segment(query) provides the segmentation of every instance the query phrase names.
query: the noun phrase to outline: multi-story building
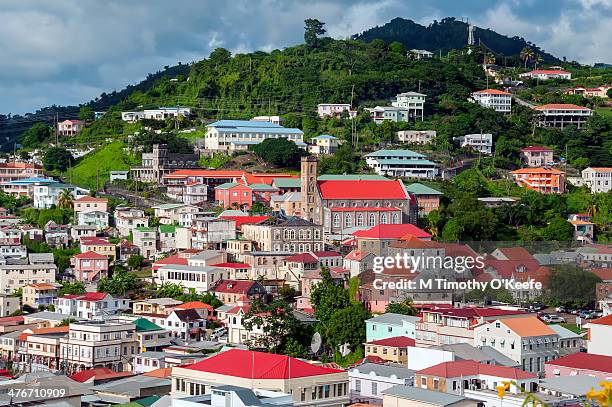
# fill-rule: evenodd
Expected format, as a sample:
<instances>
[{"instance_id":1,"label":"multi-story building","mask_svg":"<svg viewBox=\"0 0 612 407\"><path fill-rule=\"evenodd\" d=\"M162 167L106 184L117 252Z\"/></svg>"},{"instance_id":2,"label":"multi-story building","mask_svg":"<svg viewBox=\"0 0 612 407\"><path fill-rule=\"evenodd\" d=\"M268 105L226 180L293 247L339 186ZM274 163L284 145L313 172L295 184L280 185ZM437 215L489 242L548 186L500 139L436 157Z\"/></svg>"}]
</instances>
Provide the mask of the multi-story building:
<instances>
[{"instance_id":1,"label":"multi-story building","mask_svg":"<svg viewBox=\"0 0 612 407\"><path fill-rule=\"evenodd\" d=\"M37 283L33 284L29 284L23 287L22 292L22 304L36 309L40 306L46 307L52 304L54 299L57 298L59 290L59 284L53 283Z\"/></svg>"},{"instance_id":2,"label":"multi-story building","mask_svg":"<svg viewBox=\"0 0 612 407\"><path fill-rule=\"evenodd\" d=\"M180 222L185 218L181 215L188 214L193 214L199 212L201 209L196 206L184 203L179 204L164 204L151 207L154 209L154 216L159 219L160 224L165 224L169 225L178 224L182 226L188 226Z\"/></svg>"},{"instance_id":3,"label":"multi-story building","mask_svg":"<svg viewBox=\"0 0 612 407\"><path fill-rule=\"evenodd\" d=\"M203 214L193 218L191 230L191 237L192 247L195 249L219 248L225 241L236 239L236 221L229 219L217 218L208 214Z\"/></svg>"},{"instance_id":4,"label":"multi-story building","mask_svg":"<svg viewBox=\"0 0 612 407\"><path fill-rule=\"evenodd\" d=\"M129 236L135 227L148 227L148 223L149 221L143 210L134 208L124 207L117 207L114 212L115 225L120 236Z\"/></svg>"},{"instance_id":5,"label":"multi-story building","mask_svg":"<svg viewBox=\"0 0 612 407\"><path fill-rule=\"evenodd\" d=\"M436 130L402 130L397 132L397 137L399 142L405 143L416 144L429 144L435 139L436 135Z\"/></svg>"},{"instance_id":6,"label":"multi-story building","mask_svg":"<svg viewBox=\"0 0 612 407\"><path fill-rule=\"evenodd\" d=\"M106 367L116 372L131 371L131 363L133 355L139 352L137 339L135 330L136 326L132 323L111 319L109 320L76 322L70 324L68 336L60 339L60 349L59 354L61 362L68 372L73 373L88 369L99 367Z\"/></svg>"},{"instance_id":7,"label":"multi-story building","mask_svg":"<svg viewBox=\"0 0 612 407\"><path fill-rule=\"evenodd\" d=\"M245 299L252 300L264 300L266 293L265 289L262 284L256 281L244 280L237 280L225 279L218 281L214 287L213 291L218 299L225 304L236 305Z\"/></svg>"},{"instance_id":8,"label":"multi-story building","mask_svg":"<svg viewBox=\"0 0 612 407\"><path fill-rule=\"evenodd\" d=\"M569 126L574 126L579 129L583 127L587 121L592 115L592 110L588 108L572 104L548 104L534 107L538 116L538 126L545 127L563 128Z\"/></svg>"},{"instance_id":9,"label":"multi-story building","mask_svg":"<svg viewBox=\"0 0 612 407\"><path fill-rule=\"evenodd\" d=\"M404 93L397 94L394 101L392 101L392 106L402 108L408 109L408 119L415 119L420 117L422 121L424 117L424 107L426 95L421 93L415 92L406 92Z\"/></svg>"},{"instance_id":10,"label":"multi-story building","mask_svg":"<svg viewBox=\"0 0 612 407\"><path fill-rule=\"evenodd\" d=\"M482 106L487 108L491 108L498 112L505 113L511 113L511 107L512 95L508 92L503 91L495 89L486 89L479 91L473 92L471 95L471 99Z\"/></svg>"},{"instance_id":11,"label":"multi-story building","mask_svg":"<svg viewBox=\"0 0 612 407\"><path fill-rule=\"evenodd\" d=\"M60 340L66 336L68 332L68 326L33 329L25 329L18 339L18 359L17 366L24 371L33 372L58 372L62 366L60 355Z\"/></svg>"},{"instance_id":12,"label":"multi-story building","mask_svg":"<svg viewBox=\"0 0 612 407\"><path fill-rule=\"evenodd\" d=\"M20 298L11 295L5 294L0 294L0 317L10 316L21 308Z\"/></svg>"},{"instance_id":13,"label":"multi-story building","mask_svg":"<svg viewBox=\"0 0 612 407\"><path fill-rule=\"evenodd\" d=\"M368 405L382 405L382 392L394 386L412 386L414 379L414 371L408 369L404 366L401 367L397 366L366 362L358 365L348 370L350 385L350 399L352 403L368 403Z\"/></svg>"},{"instance_id":14,"label":"multi-story building","mask_svg":"<svg viewBox=\"0 0 612 407\"><path fill-rule=\"evenodd\" d=\"M603 355L612 357L612 350L610 347L610 338L612 334L612 315L608 315L591 321L585 326L588 330L587 349L588 353L592 354Z\"/></svg>"},{"instance_id":15,"label":"multi-story building","mask_svg":"<svg viewBox=\"0 0 612 407\"><path fill-rule=\"evenodd\" d=\"M372 119L376 124L381 124L385 121L400 122L408 122L410 119L409 113L409 109L404 107L384 106L377 106L373 108L366 108L365 110L369 112Z\"/></svg>"},{"instance_id":16,"label":"multi-story building","mask_svg":"<svg viewBox=\"0 0 612 407\"><path fill-rule=\"evenodd\" d=\"M66 120L57 123L57 131L58 135L63 136L71 136L76 135L81 132L85 125L85 122L80 120Z\"/></svg>"},{"instance_id":17,"label":"multi-story building","mask_svg":"<svg viewBox=\"0 0 612 407\"><path fill-rule=\"evenodd\" d=\"M581 352L577 352L563 357L548 361L545 365L545 378L562 377L588 376L609 382L612 377L612 356L608 356Z\"/></svg>"},{"instance_id":18,"label":"multi-story building","mask_svg":"<svg viewBox=\"0 0 612 407\"><path fill-rule=\"evenodd\" d=\"M493 138L492 134L481 134L468 134L464 136L456 137L455 136L454 140L458 141L461 148L465 148L473 150L476 152L489 155L492 154L493 144Z\"/></svg>"},{"instance_id":19,"label":"multi-story building","mask_svg":"<svg viewBox=\"0 0 612 407\"><path fill-rule=\"evenodd\" d=\"M254 200L252 187L239 183L225 183L216 187L215 188L215 201L217 205L226 208L242 209L246 210L250 209Z\"/></svg>"},{"instance_id":20,"label":"multi-story building","mask_svg":"<svg viewBox=\"0 0 612 407\"><path fill-rule=\"evenodd\" d=\"M117 254L117 246L113 243L109 242L108 238L94 237L81 237L80 242L80 249L81 253L92 252L105 256L111 261L115 261Z\"/></svg>"},{"instance_id":21,"label":"multi-story building","mask_svg":"<svg viewBox=\"0 0 612 407\"><path fill-rule=\"evenodd\" d=\"M153 144L151 153L142 153L142 165L130 168L130 171L132 179L143 182L149 182L162 183L163 176L169 174L174 171L180 169L186 169L199 168L198 161L200 156L195 153L170 153L166 144Z\"/></svg>"},{"instance_id":22,"label":"multi-story building","mask_svg":"<svg viewBox=\"0 0 612 407\"><path fill-rule=\"evenodd\" d=\"M474 328L474 345L488 345L521 364L522 370L543 375L545 363L559 357L559 335L547 325L534 316L497 319L478 326Z\"/></svg>"},{"instance_id":23,"label":"multi-story building","mask_svg":"<svg viewBox=\"0 0 612 407\"><path fill-rule=\"evenodd\" d=\"M351 104L335 103L321 103L317 105L317 112L319 117L323 118L327 116L331 116L339 118L346 112L349 118L353 118L357 113L357 111L351 109Z\"/></svg>"},{"instance_id":24,"label":"multi-story building","mask_svg":"<svg viewBox=\"0 0 612 407\"><path fill-rule=\"evenodd\" d=\"M426 159L425 155L408 150L379 150L365 156L367 165L374 170L377 174L394 177L404 177L425 178L432 179L438 175L438 165Z\"/></svg>"},{"instance_id":25,"label":"multi-story building","mask_svg":"<svg viewBox=\"0 0 612 407\"><path fill-rule=\"evenodd\" d=\"M69 191L75 201L76 200L89 194L89 190L72 185L55 182L51 182L45 183L41 182L35 184L33 191L33 206L38 209L47 209L53 206L58 206L58 197L65 191Z\"/></svg>"},{"instance_id":26,"label":"multi-story building","mask_svg":"<svg viewBox=\"0 0 612 407\"><path fill-rule=\"evenodd\" d=\"M376 357L388 362L405 366L408 364L408 348L415 347L415 339L404 336L397 336L384 339L369 341L364 344L365 350L365 357Z\"/></svg>"},{"instance_id":27,"label":"multi-story building","mask_svg":"<svg viewBox=\"0 0 612 407\"><path fill-rule=\"evenodd\" d=\"M378 256L386 256L391 251L390 247L395 244L400 243L399 247L410 247L405 244L414 240L423 241L419 248L425 245L434 246L438 243L433 242L429 242L431 235L423 230L412 224L388 224L384 223L368 229L358 230L352 233L352 238L357 250L368 253L372 253Z\"/></svg>"},{"instance_id":28,"label":"multi-story building","mask_svg":"<svg viewBox=\"0 0 612 407\"><path fill-rule=\"evenodd\" d=\"M42 179L46 181L43 177L44 177L43 169L40 165L31 163L12 161L0 163L0 183L8 183L12 181L16 181L30 179Z\"/></svg>"},{"instance_id":29,"label":"multi-story building","mask_svg":"<svg viewBox=\"0 0 612 407\"><path fill-rule=\"evenodd\" d=\"M91 211L87 212L77 212L77 224L79 225L94 226L100 230L104 229L109 226L109 213L100 211Z\"/></svg>"},{"instance_id":30,"label":"multi-story building","mask_svg":"<svg viewBox=\"0 0 612 407\"><path fill-rule=\"evenodd\" d=\"M71 294L56 298L53 302L57 313L59 313L89 320L94 319L102 319L111 315L115 315L121 311L129 309L129 299L119 298L115 298L111 295L107 293L97 292L88 292L84 294L76 295Z\"/></svg>"},{"instance_id":31,"label":"multi-story building","mask_svg":"<svg viewBox=\"0 0 612 407\"><path fill-rule=\"evenodd\" d=\"M596 97L603 98L608 98L607 91L612 88L611 86L607 86L603 85L605 86L601 86L593 88L587 88L579 86L567 89L564 93L569 94L581 95L588 98Z\"/></svg>"},{"instance_id":32,"label":"multi-story building","mask_svg":"<svg viewBox=\"0 0 612 407\"><path fill-rule=\"evenodd\" d=\"M96 281L108 275L109 263L109 257L92 251L80 253L71 257L71 265L73 270L74 278L78 281L80 281L86 284Z\"/></svg>"},{"instance_id":33,"label":"multi-story building","mask_svg":"<svg viewBox=\"0 0 612 407\"><path fill-rule=\"evenodd\" d=\"M57 267L51 260L49 263L42 263L16 264L0 264L0 293L7 294L11 294L16 290L29 284L46 283L55 283Z\"/></svg>"},{"instance_id":34,"label":"multi-story building","mask_svg":"<svg viewBox=\"0 0 612 407\"><path fill-rule=\"evenodd\" d=\"M84 212L89 212L93 211L108 212L108 198L100 198L89 196L83 196L74 200L73 205L75 213Z\"/></svg>"},{"instance_id":35,"label":"multi-story building","mask_svg":"<svg viewBox=\"0 0 612 407\"><path fill-rule=\"evenodd\" d=\"M366 341L368 342L401 336L414 339L416 336L416 324L420 321L420 317L389 313L385 313L366 320Z\"/></svg>"},{"instance_id":36,"label":"multi-story building","mask_svg":"<svg viewBox=\"0 0 612 407\"><path fill-rule=\"evenodd\" d=\"M214 264L225 263L227 260L225 252L214 250L206 250L192 256L187 259L187 264L166 264L161 266L157 271L157 280L161 283L173 283L182 285L185 290L193 289L200 294L209 291L219 281L229 277L229 273L222 268L215 267Z\"/></svg>"},{"instance_id":37,"label":"multi-story building","mask_svg":"<svg viewBox=\"0 0 612 407\"><path fill-rule=\"evenodd\" d=\"M242 226L243 238L253 241L258 250L265 251L279 252L284 251L297 252L301 253L311 251L321 251L324 247L322 227L304 219L293 217L286 218L270 218L257 224L248 224Z\"/></svg>"},{"instance_id":38,"label":"multi-story building","mask_svg":"<svg viewBox=\"0 0 612 407\"><path fill-rule=\"evenodd\" d=\"M157 229L150 227L138 227L133 229L133 244L137 246L140 251L140 255L148 259L152 259L156 256L157 252Z\"/></svg>"},{"instance_id":39,"label":"multi-story building","mask_svg":"<svg viewBox=\"0 0 612 407\"><path fill-rule=\"evenodd\" d=\"M413 183L405 186L407 192L412 195L416 196L418 208L419 216L424 216L428 214L432 211L438 209L440 205L440 198L443 194L443 193L432 188L419 183Z\"/></svg>"},{"instance_id":40,"label":"multi-story building","mask_svg":"<svg viewBox=\"0 0 612 407\"><path fill-rule=\"evenodd\" d=\"M303 140L303 132L296 128L286 128L280 125L269 122L238 120L221 120L207 125L207 131L204 142L204 149L211 151L236 151L247 150L250 146L258 144L267 139L272 138L284 138L293 142L300 147L305 148L306 146Z\"/></svg>"},{"instance_id":41,"label":"multi-story building","mask_svg":"<svg viewBox=\"0 0 612 407\"><path fill-rule=\"evenodd\" d=\"M182 301L171 299L173 298L153 298L149 299L145 299L133 302L132 307L133 315L148 314L165 315L169 315L174 309L178 305L182 304Z\"/></svg>"},{"instance_id":42,"label":"multi-story building","mask_svg":"<svg viewBox=\"0 0 612 407\"><path fill-rule=\"evenodd\" d=\"M291 394L295 407L304 406L338 407L348 404L348 375L346 371L312 364L288 356L237 349L232 349L205 359L192 365L174 367L171 374L172 382L171 396L176 397L181 397L200 394L209 394L213 383L217 385L227 384L252 389L273 390Z\"/></svg>"},{"instance_id":43,"label":"multi-story building","mask_svg":"<svg viewBox=\"0 0 612 407\"><path fill-rule=\"evenodd\" d=\"M318 155L329 155L333 154L337 151L340 146L340 140L336 137L329 135L324 134L312 138L311 141L314 143L307 148L311 154Z\"/></svg>"},{"instance_id":44,"label":"multi-story building","mask_svg":"<svg viewBox=\"0 0 612 407\"><path fill-rule=\"evenodd\" d=\"M524 168L510 172L514 180L518 185L541 193L565 193L565 172L553 168L543 167L536 167L532 168Z\"/></svg>"},{"instance_id":45,"label":"multi-story building","mask_svg":"<svg viewBox=\"0 0 612 407\"><path fill-rule=\"evenodd\" d=\"M539 167L551 165L554 163L553 154L553 149L547 147L537 146L529 146L521 149L521 157L523 162L529 167Z\"/></svg>"},{"instance_id":46,"label":"multi-story building","mask_svg":"<svg viewBox=\"0 0 612 407\"><path fill-rule=\"evenodd\" d=\"M532 79L546 80L551 79L567 79L567 80L571 79L571 73L569 72L558 69L536 69L519 75L521 78Z\"/></svg>"},{"instance_id":47,"label":"multi-story building","mask_svg":"<svg viewBox=\"0 0 612 407\"><path fill-rule=\"evenodd\" d=\"M191 109L186 107L161 107L157 109L148 109L141 111L130 111L122 112L122 121L135 122L143 119L156 120L163 120L180 117L191 117Z\"/></svg>"},{"instance_id":48,"label":"multi-story building","mask_svg":"<svg viewBox=\"0 0 612 407\"><path fill-rule=\"evenodd\" d=\"M420 347L426 347L462 343L466 343L472 345L476 345L475 338L475 329L476 327L501 317L507 317L506 321L515 318L525 317L525 313L520 311L512 311L489 308L445 308L445 309L423 310L421 321L416 323L416 344Z\"/></svg>"},{"instance_id":49,"label":"multi-story building","mask_svg":"<svg viewBox=\"0 0 612 407\"><path fill-rule=\"evenodd\" d=\"M612 167L588 167L582 171L582 182L590 188L593 193L601 192L606 193L612 190Z\"/></svg>"},{"instance_id":50,"label":"multi-story building","mask_svg":"<svg viewBox=\"0 0 612 407\"><path fill-rule=\"evenodd\" d=\"M97 227L92 225L74 225L70 230L70 238L75 242L80 242L81 237L96 237L97 233Z\"/></svg>"}]
</instances>

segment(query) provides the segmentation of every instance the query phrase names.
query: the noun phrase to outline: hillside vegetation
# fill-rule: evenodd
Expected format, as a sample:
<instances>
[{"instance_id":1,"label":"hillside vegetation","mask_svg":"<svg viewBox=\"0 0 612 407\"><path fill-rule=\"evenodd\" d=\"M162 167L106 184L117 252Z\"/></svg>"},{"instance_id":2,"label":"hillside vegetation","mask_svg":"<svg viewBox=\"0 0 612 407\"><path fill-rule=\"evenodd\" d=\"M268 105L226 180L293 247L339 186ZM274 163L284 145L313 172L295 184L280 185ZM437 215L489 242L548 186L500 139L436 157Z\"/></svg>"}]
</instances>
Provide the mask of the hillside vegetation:
<instances>
[{"instance_id":1,"label":"hillside vegetation","mask_svg":"<svg viewBox=\"0 0 612 407\"><path fill-rule=\"evenodd\" d=\"M98 189L95 187L101 187L109 178L110 171L117 170L128 170L130 166L138 163L138 160L127 154L124 150L125 144L120 141L115 141L107 144L82 158L76 165L68 170L66 177L72 183L80 186L92 189ZM100 183L96 186L97 180Z\"/></svg>"}]
</instances>

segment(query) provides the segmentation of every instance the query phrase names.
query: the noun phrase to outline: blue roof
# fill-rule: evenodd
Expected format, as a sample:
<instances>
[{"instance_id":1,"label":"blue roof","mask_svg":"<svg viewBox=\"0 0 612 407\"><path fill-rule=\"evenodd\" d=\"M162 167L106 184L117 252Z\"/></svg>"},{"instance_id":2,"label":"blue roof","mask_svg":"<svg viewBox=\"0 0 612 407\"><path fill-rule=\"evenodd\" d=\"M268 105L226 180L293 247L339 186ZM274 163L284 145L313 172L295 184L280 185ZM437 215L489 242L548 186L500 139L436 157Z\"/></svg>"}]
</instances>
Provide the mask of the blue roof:
<instances>
[{"instance_id":1,"label":"blue roof","mask_svg":"<svg viewBox=\"0 0 612 407\"><path fill-rule=\"evenodd\" d=\"M238 120L221 120L210 124L206 127L245 127L268 128L278 128L283 127L277 124L270 122L262 121Z\"/></svg>"},{"instance_id":2,"label":"blue roof","mask_svg":"<svg viewBox=\"0 0 612 407\"><path fill-rule=\"evenodd\" d=\"M214 127L220 132L243 132L256 133L279 134L303 134L302 130L295 128L288 128L269 122L265 122L242 120L221 120L207 125L207 127Z\"/></svg>"},{"instance_id":3,"label":"blue roof","mask_svg":"<svg viewBox=\"0 0 612 407\"><path fill-rule=\"evenodd\" d=\"M337 137L329 135L324 134L316 137L313 137L313 139L337 139Z\"/></svg>"},{"instance_id":4,"label":"blue roof","mask_svg":"<svg viewBox=\"0 0 612 407\"><path fill-rule=\"evenodd\" d=\"M55 183L59 182L53 179L43 178L33 177L31 178L26 178L18 180L14 180L9 182L11 184L23 184L42 183Z\"/></svg>"}]
</instances>

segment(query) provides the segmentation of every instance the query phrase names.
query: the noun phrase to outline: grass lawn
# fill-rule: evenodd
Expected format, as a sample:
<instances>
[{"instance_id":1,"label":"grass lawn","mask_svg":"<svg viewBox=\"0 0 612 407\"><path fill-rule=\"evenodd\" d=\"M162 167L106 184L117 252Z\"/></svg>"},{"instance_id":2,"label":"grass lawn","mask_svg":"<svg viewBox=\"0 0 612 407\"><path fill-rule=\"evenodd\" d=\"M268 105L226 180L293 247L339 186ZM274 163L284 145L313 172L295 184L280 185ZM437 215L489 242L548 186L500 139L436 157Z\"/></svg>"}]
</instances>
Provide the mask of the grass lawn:
<instances>
[{"instance_id":1,"label":"grass lawn","mask_svg":"<svg viewBox=\"0 0 612 407\"><path fill-rule=\"evenodd\" d=\"M553 324L555 325L559 325L575 333L580 334L585 330L583 330L581 329L574 324L570 323L561 323L559 324Z\"/></svg>"},{"instance_id":2,"label":"grass lawn","mask_svg":"<svg viewBox=\"0 0 612 407\"><path fill-rule=\"evenodd\" d=\"M146 268L144 269L138 270L131 272L134 274L139 278L147 278L152 277L152 271L150 268Z\"/></svg>"},{"instance_id":3,"label":"grass lawn","mask_svg":"<svg viewBox=\"0 0 612 407\"><path fill-rule=\"evenodd\" d=\"M612 108L601 107L597 107L596 109L595 107L595 112L607 118L612 119Z\"/></svg>"}]
</instances>

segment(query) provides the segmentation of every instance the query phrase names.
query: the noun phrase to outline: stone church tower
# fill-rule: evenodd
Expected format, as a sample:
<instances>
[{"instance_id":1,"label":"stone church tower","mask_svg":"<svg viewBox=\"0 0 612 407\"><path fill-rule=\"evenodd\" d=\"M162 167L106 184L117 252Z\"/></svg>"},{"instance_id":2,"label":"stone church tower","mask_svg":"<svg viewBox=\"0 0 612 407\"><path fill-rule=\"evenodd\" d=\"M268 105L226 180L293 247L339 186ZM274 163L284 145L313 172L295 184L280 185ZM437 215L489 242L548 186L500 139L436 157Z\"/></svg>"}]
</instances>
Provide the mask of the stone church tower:
<instances>
[{"instance_id":1,"label":"stone church tower","mask_svg":"<svg viewBox=\"0 0 612 407\"><path fill-rule=\"evenodd\" d=\"M303 218L317 224L322 224L323 210L321 206L321 200L317 185L317 167L318 162L316 156L307 156L301 158L301 210Z\"/></svg>"}]
</instances>

